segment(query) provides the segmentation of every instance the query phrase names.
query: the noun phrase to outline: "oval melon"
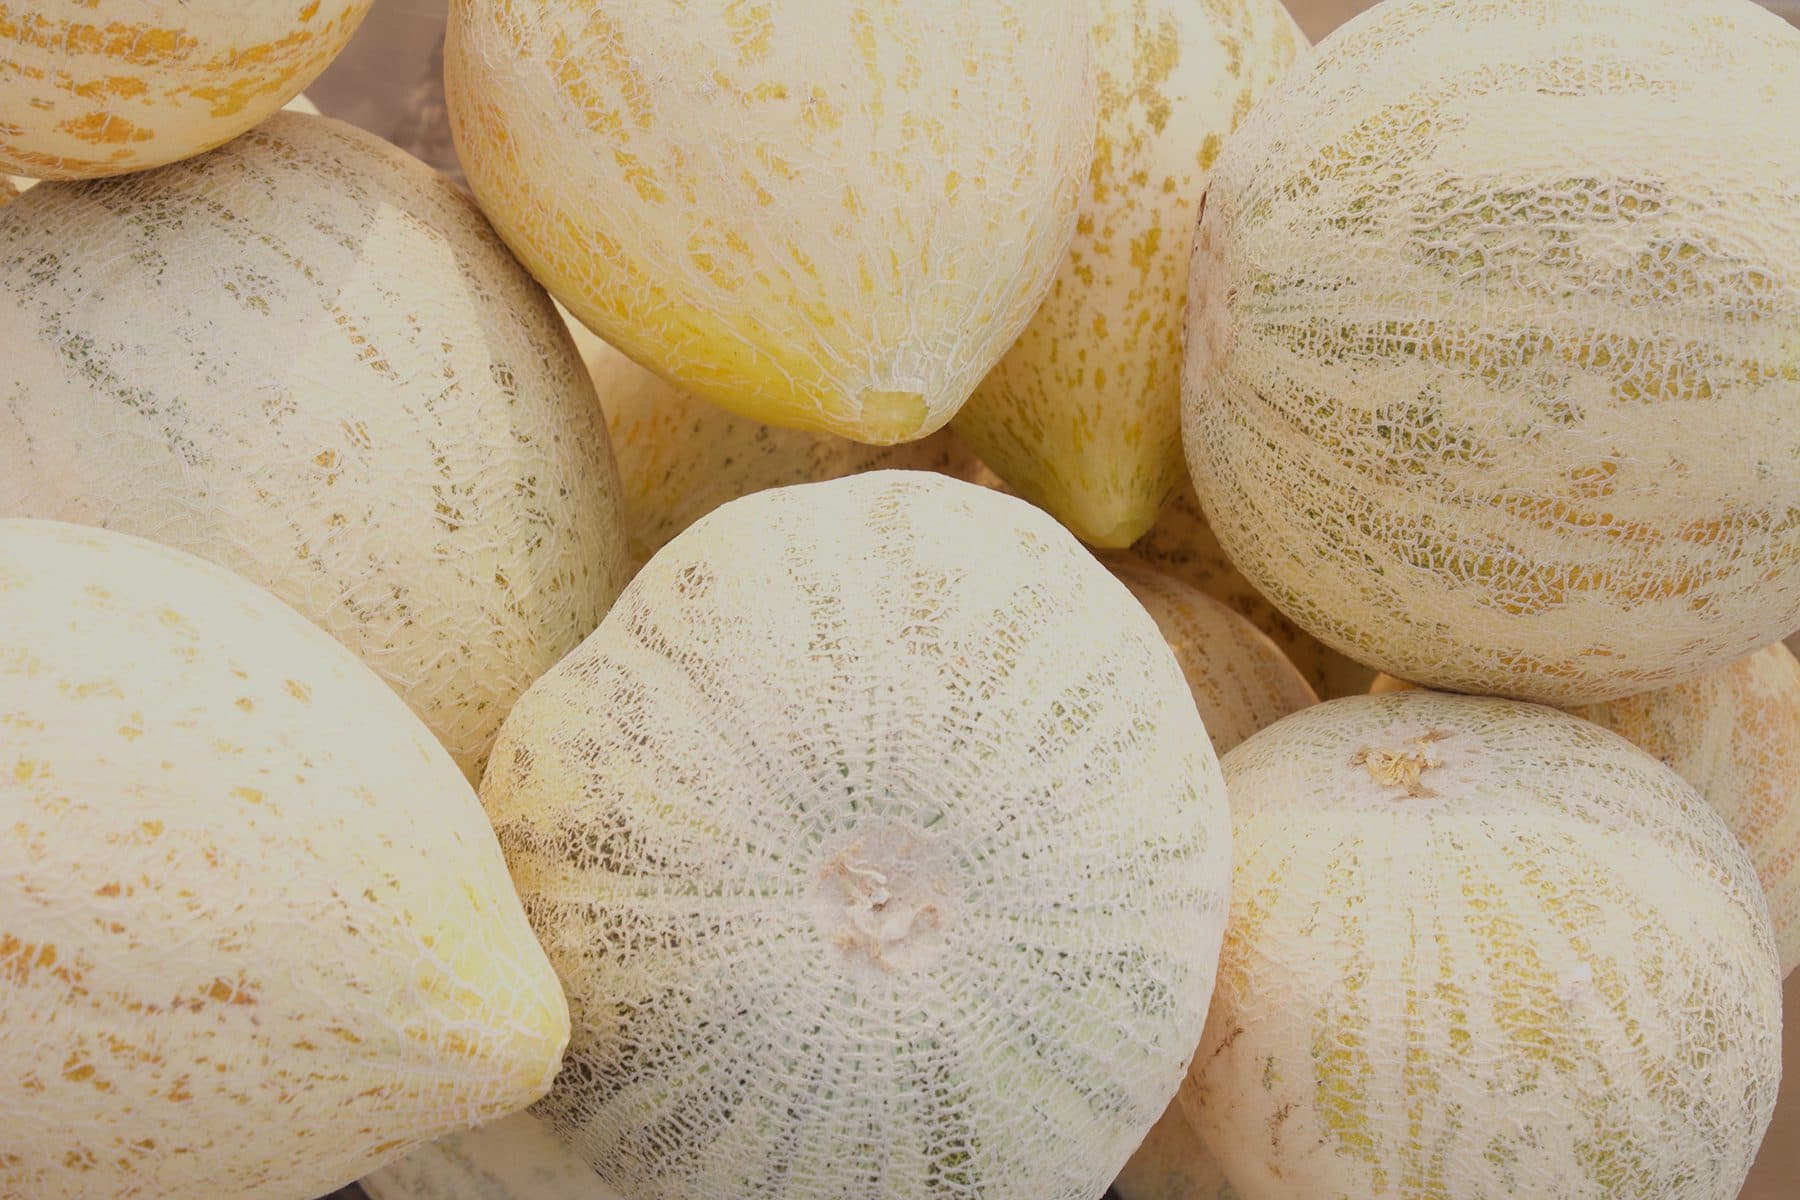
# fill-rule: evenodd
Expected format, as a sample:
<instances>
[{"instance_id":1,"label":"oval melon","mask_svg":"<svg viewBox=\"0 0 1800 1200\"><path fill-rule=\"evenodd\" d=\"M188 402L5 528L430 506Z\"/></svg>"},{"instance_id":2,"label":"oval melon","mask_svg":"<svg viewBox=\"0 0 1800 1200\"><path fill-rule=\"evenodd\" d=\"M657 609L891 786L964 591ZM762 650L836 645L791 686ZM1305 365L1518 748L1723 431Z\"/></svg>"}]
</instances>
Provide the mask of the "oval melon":
<instances>
[{"instance_id":1,"label":"oval melon","mask_svg":"<svg viewBox=\"0 0 1800 1200\"><path fill-rule=\"evenodd\" d=\"M536 1109L620 1193L695 1200L838 1196L1087 1199L1100 1195L1170 1100L1203 1025L1228 873L1223 791L1196 707L1167 644L1132 596L1048 516L1019 501L928 472L885 472L761 492L721 507L666 545L635 578L596 633L528 691L506 720L482 793L530 916L570 995L575 1035L558 1085Z\"/></svg>"},{"instance_id":2,"label":"oval melon","mask_svg":"<svg viewBox=\"0 0 1800 1200\"><path fill-rule=\"evenodd\" d=\"M466 1132L448 1135L359 1181L369 1200L623 1200L579 1156L528 1113L520 1113Z\"/></svg>"},{"instance_id":3,"label":"oval melon","mask_svg":"<svg viewBox=\"0 0 1800 1200\"><path fill-rule=\"evenodd\" d=\"M201 153L243 133L283 106L324 70L353 35L372 0L105 0L37 0L11 12L0 12L0 171L47 179L91 178L154 167Z\"/></svg>"},{"instance_id":4,"label":"oval melon","mask_svg":"<svg viewBox=\"0 0 1800 1200\"><path fill-rule=\"evenodd\" d=\"M1180 439L1181 344L1189 259L1199 202L1218 148L1264 90L1282 75L1306 41L1279 0L1090 0L1091 33L1097 80L1098 123L1093 161L1081 200L1076 235L1049 294L1017 342L985 377L956 418L956 427L980 456L1024 498L1046 509L1092 546L1125 548L1149 529L1163 503L1186 478Z\"/></svg>"},{"instance_id":5,"label":"oval melon","mask_svg":"<svg viewBox=\"0 0 1800 1200\"><path fill-rule=\"evenodd\" d=\"M549 1088L569 1032L565 998L527 922L481 807L455 764L399 699L356 658L275 598L218 566L133 537L54 522L0 520L0 829L0 1071L0 1194L44 1200L229 1196L257 1200L308 1200L441 1133L521 1108Z\"/></svg>"},{"instance_id":6,"label":"oval melon","mask_svg":"<svg viewBox=\"0 0 1800 1200\"><path fill-rule=\"evenodd\" d=\"M1299 712L1246 741L1224 758L1235 832L1231 919L1211 1011L1182 1102L1245 1200L1293 1197L1583 1197L1730 1200L1739 1190L1773 1110L1780 1071L1781 977L1767 910L1752 865L1722 820L1677 774L1616 734L1554 709L1508 701L1417 692L1340 700Z\"/></svg>"},{"instance_id":7,"label":"oval melon","mask_svg":"<svg viewBox=\"0 0 1800 1200\"><path fill-rule=\"evenodd\" d=\"M593 385L551 304L462 195L444 178L376 137L331 120L282 113L212 155L118 180L40 186L0 215L0 513L94 523L166 542L219 562L272 590L355 650L411 703L474 780L511 701L596 625L627 576L617 478Z\"/></svg>"},{"instance_id":8,"label":"oval melon","mask_svg":"<svg viewBox=\"0 0 1800 1200\"><path fill-rule=\"evenodd\" d=\"M846 4L830 0L694 0L676 10L615 0L520 0L504 5L456 0L445 50L445 83L457 153L483 209L529 269L578 317L612 344L695 395L761 421L884 444L920 438L943 425L1017 336L1045 294L1073 232L1077 190L1088 165L1095 116L1082 0L912 0L905 4Z\"/></svg>"},{"instance_id":9,"label":"oval melon","mask_svg":"<svg viewBox=\"0 0 1800 1200\"><path fill-rule=\"evenodd\" d=\"M1434 687L1571 705L1653 690L1717 667L1800 629L1800 170L1800 31L1746 0L1631 1L1391 0L1344 27L1260 103L1219 158L1196 242L1184 397L1186 447L1197 490L1222 545L1247 578L1307 631L1358 660Z\"/></svg>"}]
</instances>

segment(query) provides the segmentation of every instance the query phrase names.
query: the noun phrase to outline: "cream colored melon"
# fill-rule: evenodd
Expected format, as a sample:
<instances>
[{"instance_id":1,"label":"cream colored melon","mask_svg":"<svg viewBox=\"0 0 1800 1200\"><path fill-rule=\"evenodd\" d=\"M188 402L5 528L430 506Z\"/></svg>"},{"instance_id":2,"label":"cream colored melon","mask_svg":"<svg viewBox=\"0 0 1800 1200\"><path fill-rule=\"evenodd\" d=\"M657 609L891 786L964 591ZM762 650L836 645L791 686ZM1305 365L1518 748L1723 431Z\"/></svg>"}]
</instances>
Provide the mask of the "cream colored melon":
<instances>
[{"instance_id":1,"label":"cream colored melon","mask_svg":"<svg viewBox=\"0 0 1800 1200\"><path fill-rule=\"evenodd\" d=\"M1780 1068L1781 977L1767 909L1751 863L1719 816L1673 771L1614 733L1549 707L1418 692L1341 700L1296 713L1245 742L1224 758L1235 832L1231 919L1211 1011L1182 1102L1245 1200L1411 1197L1728 1200L1738 1192L1773 1111Z\"/></svg>"},{"instance_id":2,"label":"cream colored melon","mask_svg":"<svg viewBox=\"0 0 1800 1200\"><path fill-rule=\"evenodd\" d=\"M1398 676L1453 690L1580 704L1652 690L1717 667L1800 629L1800 137L1800 30L1746 0L1390 0L1342 29L1259 104L1218 160L1196 244L1184 398L1186 447L1197 490L1223 547L1255 586L1320 640Z\"/></svg>"},{"instance_id":3,"label":"cream colored melon","mask_svg":"<svg viewBox=\"0 0 1800 1200\"><path fill-rule=\"evenodd\" d=\"M0 215L0 514L100 524L188 549L264 584L359 653L410 702L474 780L511 701L595 627L627 575L618 486L602 415L583 365L549 301L450 182L381 140L335 121L282 113L216 153L124 180L38 187Z\"/></svg>"},{"instance_id":4,"label":"cream colored melon","mask_svg":"<svg viewBox=\"0 0 1800 1200\"><path fill-rule=\"evenodd\" d=\"M941 475L888 471L758 493L719 508L665 546L635 578L596 634L528 691L505 723L482 793L532 920L569 993L575 1036L557 1087L536 1108L616 1190L637 1198L833 1197L1091 1200L1103 1191L1170 1101L1200 1034L1223 914L1228 814L1212 751L1181 671L1152 619L1052 518L1021 502Z\"/></svg>"},{"instance_id":5,"label":"cream colored melon","mask_svg":"<svg viewBox=\"0 0 1800 1200\"><path fill-rule=\"evenodd\" d=\"M1073 234L1077 193L1092 150L1094 112L1084 0L910 0L907 4L805 0L694 0L675 10L623 0L455 0L445 52L446 90L458 155L483 209L526 264L567 307L609 342L696 395L765 422L887 444L921 437L944 425L1021 331L1047 290Z\"/></svg>"},{"instance_id":6,"label":"cream colored melon","mask_svg":"<svg viewBox=\"0 0 1800 1200\"><path fill-rule=\"evenodd\" d=\"M195 155L233 139L276 111L323 71L348 41L369 8L370 0L180 0L34 0L30 3L0 3L0 170L45 179L93 178L157 166Z\"/></svg>"},{"instance_id":7,"label":"cream colored melon","mask_svg":"<svg viewBox=\"0 0 1800 1200\"><path fill-rule=\"evenodd\" d=\"M446 1136L359 1181L370 1200L624 1200L606 1185L578 1154L526 1112L465 1132Z\"/></svg>"},{"instance_id":8,"label":"cream colored melon","mask_svg":"<svg viewBox=\"0 0 1800 1200\"><path fill-rule=\"evenodd\" d=\"M54 522L0 520L0 862L0 1195L38 1200L161 1200L178 1197L308 1200L441 1133L521 1108L549 1088L568 1035L568 1012L557 980L532 934L480 805L455 764L393 693L348 652L275 598L219 567L133 537Z\"/></svg>"},{"instance_id":9,"label":"cream colored melon","mask_svg":"<svg viewBox=\"0 0 1800 1200\"><path fill-rule=\"evenodd\" d=\"M1717 810L1747 850L1768 900L1784 977L1800 965L1800 663L1786 647L1778 643L1683 684L1601 704L1579 706L1569 711L1618 733L1667 764ZM1383 675L1371 690L1380 694L1414 687Z\"/></svg>"},{"instance_id":10,"label":"cream colored melon","mask_svg":"<svg viewBox=\"0 0 1800 1200\"><path fill-rule=\"evenodd\" d=\"M1284 73L1306 41L1279 0L1089 0L1099 108L1095 152L1079 210L1077 233L1049 294L1016 344L982 382L956 419L956 428L990 467L1093 546L1126 547L1149 530L1165 500L1187 479L1180 438L1180 374L1189 260L1199 203L1219 148L1258 97Z\"/></svg>"}]
</instances>

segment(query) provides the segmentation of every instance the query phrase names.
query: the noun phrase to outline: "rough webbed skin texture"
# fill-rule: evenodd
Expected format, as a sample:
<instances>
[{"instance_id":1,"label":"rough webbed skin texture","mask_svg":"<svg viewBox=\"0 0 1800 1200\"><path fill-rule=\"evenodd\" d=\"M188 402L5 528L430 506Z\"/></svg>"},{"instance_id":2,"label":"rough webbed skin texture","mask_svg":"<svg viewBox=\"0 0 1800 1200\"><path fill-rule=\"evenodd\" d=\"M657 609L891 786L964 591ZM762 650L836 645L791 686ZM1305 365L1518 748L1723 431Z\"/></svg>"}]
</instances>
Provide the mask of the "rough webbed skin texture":
<instances>
[{"instance_id":1,"label":"rough webbed skin texture","mask_svg":"<svg viewBox=\"0 0 1800 1200\"><path fill-rule=\"evenodd\" d=\"M455 764L399 699L347 651L272 596L218 566L133 537L54 522L0 520L0 871L0 1195L38 1200L156 1200L192 1196L308 1200L439 1134L519 1109L549 1089L568 1035L568 1013L557 979L531 932L480 804Z\"/></svg>"},{"instance_id":2,"label":"rough webbed skin texture","mask_svg":"<svg viewBox=\"0 0 1800 1200\"><path fill-rule=\"evenodd\" d=\"M1666 763L1718 811L1749 854L1769 903L1783 977L1800 965L1800 663L1784 645L1776 644L1720 669L1678 685L1610 702L1572 707L1570 712L1614 731ZM1416 686L1382 675L1371 690L1379 694Z\"/></svg>"},{"instance_id":3,"label":"rough webbed skin texture","mask_svg":"<svg viewBox=\"0 0 1800 1200\"><path fill-rule=\"evenodd\" d=\"M1076 235L1046 299L1016 344L983 380L956 418L956 427L981 457L1024 498L1046 509L1092 546L1123 549L1148 531L1165 501L1187 479L1181 444L1180 374L1190 252L1200 199L1222 142L1307 43L1279 0L1089 0L1099 113L1095 149L1079 208Z\"/></svg>"},{"instance_id":4,"label":"rough webbed skin texture","mask_svg":"<svg viewBox=\"0 0 1800 1200\"><path fill-rule=\"evenodd\" d=\"M1196 486L1222 545L1252 583L1318 639L1396 675L1451 690L1581 704L1652 690L1716 667L1800 629L1800 137L1800 30L1745 0L1392 0L1343 27L1259 103L1218 160L1195 247L1184 394L1185 443Z\"/></svg>"},{"instance_id":5,"label":"rough webbed skin texture","mask_svg":"<svg viewBox=\"0 0 1800 1200\"><path fill-rule=\"evenodd\" d=\"M879 469L931 470L970 480L984 469L949 428L917 441L891 446L874 446L827 434L769 426L694 397L632 361L628 356L589 335L583 352L604 410L621 480L628 551L633 561L641 564L677 534L725 502L772 487L828 480Z\"/></svg>"},{"instance_id":6,"label":"rough webbed skin texture","mask_svg":"<svg viewBox=\"0 0 1800 1200\"><path fill-rule=\"evenodd\" d=\"M454 0L445 52L446 90L458 157L484 210L526 265L578 318L627 354L698 396L760 421L885 444L920 438L945 424L1024 327L1047 290L1073 234L1078 190L1090 159L1095 120L1085 0L909 0L905 3L828 0L692 0L674 7L626 0Z\"/></svg>"},{"instance_id":7,"label":"rough webbed skin texture","mask_svg":"<svg viewBox=\"0 0 1800 1200\"><path fill-rule=\"evenodd\" d=\"M276 111L319 75L349 40L371 5L368 0L75 0L0 0L0 171L45 179L93 178L154 167L199 154L238 136Z\"/></svg>"},{"instance_id":8,"label":"rough webbed skin texture","mask_svg":"<svg viewBox=\"0 0 1800 1200\"><path fill-rule=\"evenodd\" d=\"M1094 1200L1172 1099L1200 1033L1222 925L1229 817L1214 755L1179 667L1152 619L1051 517L1021 502L941 475L889 471L763 492L725 505L673 540L635 577L598 632L526 693L505 724L482 793L530 916L571 998L572 1047L554 1091L533 1110L571 1140L610 1185L636 1200L864 1197L868 1200Z\"/></svg>"},{"instance_id":9,"label":"rough webbed skin texture","mask_svg":"<svg viewBox=\"0 0 1800 1200\"><path fill-rule=\"evenodd\" d=\"M625 1200L605 1185L580 1156L528 1113L520 1113L466 1132L448 1135L359 1181L370 1200Z\"/></svg>"},{"instance_id":10,"label":"rough webbed skin texture","mask_svg":"<svg viewBox=\"0 0 1800 1200\"><path fill-rule=\"evenodd\" d=\"M1122 1200L1239 1200L1212 1156L1204 1147L1180 1103L1172 1103L1114 1182L1112 1190Z\"/></svg>"},{"instance_id":11,"label":"rough webbed skin texture","mask_svg":"<svg viewBox=\"0 0 1800 1200\"><path fill-rule=\"evenodd\" d=\"M1678 775L1617 735L1560 711L1518 702L1417 692L1333 701L1293 715L1249 739L1224 758L1235 832L1231 919L1208 1023L1181 1101L1244 1200L1553 1197L1569 1200L1729 1200L1737 1194L1773 1112L1780 1069L1781 976L1766 908L1752 865L1724 822Z\"/></svg>"},{"instance_id":12,"label":"rough webbed skin texture","mask_svg":"<svg viewBox=\"0 0 1800 1200\"><path fill-rule=\"evenodd\" d=\"M93 523L162 541L219 562L265 586L351 647L413 706L474 781L511 701L594 628L626 578L622 511L603 416L580 358L553 307L467 200L440 176L377 138L331 120L281 113L214 154L119 180L41 185L0 216L0 513Z\"/></svg>"}]
</instances>

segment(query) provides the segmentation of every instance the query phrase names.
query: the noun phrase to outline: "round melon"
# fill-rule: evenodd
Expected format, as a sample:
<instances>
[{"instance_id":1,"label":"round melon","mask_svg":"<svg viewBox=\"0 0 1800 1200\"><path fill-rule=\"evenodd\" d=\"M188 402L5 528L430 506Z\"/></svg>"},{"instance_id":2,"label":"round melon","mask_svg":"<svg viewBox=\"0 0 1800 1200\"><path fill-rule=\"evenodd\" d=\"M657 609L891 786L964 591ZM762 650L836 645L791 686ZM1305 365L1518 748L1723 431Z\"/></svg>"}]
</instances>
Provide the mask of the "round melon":
<instances>
[{"instance_id":1,"label":"round melon","mask_svg":"<svg viewBox=\"0 0 1800 1200\"><path fill-rule=\"evenodd\" d=\"M1732 1200L1772 1116L1780 1070L1781 976L1766 906L1751 863L1721 818L1673 771L1614 733L1554 709L1503 700L1417 693L1337 700L1293 715L1246 741L1224 758L1235 837L1231 916L1212 1007L1182 1102L1244 1200L1308 1197L1605 1197L1611 1200Z\"/></svg>"},{"instance_id":2,"label":"round melon","mask_svg":"<svg viewBox=\"0 0 1800 1200\"><path fill-rule=\"evenodd\" d=\"M410 702L474 780L511 701L595 627L627 576L618 484L602 415L583 364L552 305L464 197L443 177L374 136L324 118L281 114L214 154L119 180L41 186L0 213L0 219L0 514L95 523L171 544L222 563L270 589L351 647Z\"/></svg>"},{"instance_id":3,"label":"round melon","mask_svg":"<svg viewBox=\"0 0 1800 1200\"><path fill-rule=\"evenodd\" d=\"M201 153L238 136L282 107L325 69L346 44L368 10L371 0L181 0L38 0L12 12L0 11L0 171L47 179L94 178L158 166Z\"/></svg>"},{"instance_id":4,"label":"round melon","mask_svg":"<svg viewBox=\"0 0 1800 1200\"><path fill-rule=\"evenodd\" d=\"M1077 193L1089 163L1095 117L1084 0L923 0L881 5L818 0L695 0L675 10L620 0L520 0L504 5L456 0L445 50L445 83L457 153L482 207L525 264L579 318L616 347L698 396L760 421L884 444L920 438L946 423L1016 337L1044 296L1073 234Z\"/></svg>"},{"instance_id":5,"label":"round melon","mask_svg":"<svg viewBox=\"0 0 1800 1200\"><path fill-rule=\"evenodd\" d=\"M1644 692L1711 670L1800 629L1800 137L1800 30L1747 0L1531 0L1390 0L1344 27L1260 103L1219 157L1195 245L1184 394L1184 437L1197 491L1222 546L1251 582L1311 634L1358 660L1434 687L1572 705Z\"/></svg>"},{"instance_id":6,"label":"round melon","mask_svg":"<svg viewBox=\"0 0 1800 1200\"><path fill-rule=\"evenodd\" d=\"M575 1151L528 1113L520 1113L466 1132L448 1135L358 1181L370 1200L624 1200L607 1186Z\"/></svg>"},{"instance_id":7,"label":"round melon","mask_svg":"<svg viewBox=\"0 0 1800 1200\"><path fill-rule=\"evenodd\" d=\"M529 690L506 720L482 792L530 917L569 993L575 1034L556 1088L535 1109L619 1192L646 1200L840 1197L1089 1200L1101 1194L1170 1101L1200 1034L1222 927L1229 819L1213 752L1180 669L1152 619L1052 518L1021 502L941 475L890 471L761 492L721 507L669 543L639 572L594 636Z\"/></svg>"},{"instance_id":8,"label":"round melon","mask_svg":"<svg viewBox=\"0 0 1800 1200\"><path fill-rule=\"evenodd\" d=\"M1660 759L1686 780L1719 812L1749 854L1769 904L1784 977L1800 965L1800 662L1784 645L1776 644L1686 683L1615 701L1572 708L1574 714L1612 730ZM1371 690L1379 694L1413 687L1382 675Z\"/></svg>"},{"instance_id":9,"label":"round melon","mask_svg":"<svg viewBox=\"0 0 1800 1200\"><path fill-rule=\"evenodd\" d=\"M436 1135L521 1108L549 1088L568 1035L568 1012L555 975L532 934L481 806L456 765L399 699L349 652L262 589L185 553L108 531L43 521L3 520L0 524L0 829L0 1071L0 1194L37 1200L227 1196L256 1200L309 1200Z\"/></svg>"},{"instance_id":10,"label":"round melon","mask_svg":"<svg viewBox=\"0 0 1800 1200\"><path fill-rule=\"evenodd\" d=\"M1098 121L1093 161L1080 203L1076 235L1049 293L1018 341L986 376L956 418L957 431L1022 497L1052 513L1091 546L1126 548L1150 528L1164 502L1186 479L1180 432L1181 340L1190 253L1199 203L1222 142L1307 43L1279 0L1090 0L1091 35L1097 81Z\"/></svg>"}]
</instances>

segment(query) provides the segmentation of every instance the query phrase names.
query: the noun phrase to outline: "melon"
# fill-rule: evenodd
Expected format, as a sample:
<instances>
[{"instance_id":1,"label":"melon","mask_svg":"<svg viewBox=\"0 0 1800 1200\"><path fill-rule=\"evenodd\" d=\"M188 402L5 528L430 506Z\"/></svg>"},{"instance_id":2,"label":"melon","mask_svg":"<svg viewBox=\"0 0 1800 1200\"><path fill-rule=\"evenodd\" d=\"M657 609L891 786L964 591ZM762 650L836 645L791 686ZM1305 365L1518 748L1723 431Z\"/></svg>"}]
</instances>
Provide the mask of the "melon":
<instances>
[{"instance_id":1,"label":"melon","mask_svg":"<svg viewBox=\"0 0 1800 1200\"><path fill-rule=\"evenodd\" d=\"M933 473L887 471L761 492L722 506L670 542L638 573L595 634L527 692L506 720L481 792L530 917L570 997L573 1039L556 1087L534 1109L623 1195L688 1200L831 1197L1094 1200L1170 1102L1200 1035L1222 925L1229 817L1213 751L1179 666L1150 616L1050 516L1011 498Z\"/></svg>"},{"instance_id":2,"label":"melon","mask_svg":"<svg viewBox=\"0 0 1800 1200\"><path fill-rule=\"evenodd\" d=\"M19 195L20 190L10 178L0 175L0 206L4 206Z\"/></svg>"},{"instance_id":3,"label":"melon","mask_svg":"<svg viewBox=\"0 0 1800 1200\"><path fill-rule=\"evenodd\" d=\"M0 171L47 179L94 178L158 166L201 153L238 136L279 109L324 70L346 44L371 5L369 0L108 0L38 0L26 6L0 5Z\"/></svg>"},{"instance_id":4,"label":"melon","mask_svg":"<svg viewBox=\"0 0 1800 1200\"><path fill-rule=\"evenodd\" d=\"M1751 863L1719 815L1670 769L1611 731L1548 707L1511 701L1416 692L1327 702L1277 722L1224 756L1235 838L1231 916L1210 1015L1181 1101L1244 1200L1411 1197L1729 1200L1737 1194L1773 1112L1780 1069L1781 975L1766 905Z\"/></svg>"},{"instance_id":5,"label":"melon","mask_svg":"<svg viewBox=\"0 0 1800 1200\"><path fill-rule=\"evenodd\" d=\"M1389 0L1335 33L1264 99L1223 150L1211 180L1192 265L1183 431L1196 490L1222 546L1251 583L1311 634L1358 660L1433 687L1570 705L1657 689L1718 667L1800 629L1800 176L1800 30L1747 0Z\"/></svg>"},{"instance_id":6,"label":"melon","mask_svg":"<svg viewBox=\"0 0 1800 1200\"><path fill-rule=\"evenodd\" d=\"M1078 187L1089 163L1095 119L1085 0L910 0L907 4L796 0L693 0L674 9L619 0L455 0L445 50L445 84L457 154L481 206L524 263L577 317L618 348L695 395L761 421L883 444L917 439L944 425L1015 339L1045 295L1073 234Z\"/></svg>"},{"instance_id":7,"label":"melon","mask_svg":"<svg viewBox=\"0 0 1800 1200\"><path fill-rule=\"evenodd\" d=\"M369 1200L625 1200L607 1186L572 1148L555 1137L529 1113L519 1113L462 1133L447 1135L359 1181Z\"/></svg>"},{"instance_id":8,"label":"melon","mask_svg":"<svg viewBox=\"0 0 1800 1200\"><path fill-rule=\"evenodd\" d=\"M328 119L283 113L210 155L122 179L39 186L0 216L0 515L78 520L152 538L220 562L270 589L354 649L407 699L475 780L502 718L520 691L591 632L626 578L622 513L603 416L580 358L546 295L513 260L471 204L443 177L374 136Z\"/></svg>"},{"instance_id":9,"label":"melon","mask_svg":"<svg viewBox=\"0 0 1800 1200\"><path fill-rule=\"evenodd\" d=\"M1785 645L1776 644L1685 683L1612 702L1574 707L1571 712L1616 732L1670 766L1718 811L1749 853L1769 903L1784 977L1800 965L1800 662ZM1414 687L1382 675L1371 690L1380 694Z\"/></svg>"},{"instance_id":10,"label":"melon","mask_svg":"<svg viewBox=\"0 0 1800 1200\"><path fill-rule=\"evenodd\" d=\"M1198 205L1222 142L1307 43L1279 0L1090 0L1091 35L1097 82L1098 122L1094 154L1080 204L1076 236L1047 297L1018 341L985 377L955 419L957 429L983 459L1025 499L1046 509L1092 546L1123 549L1148 531L1163 503L1186 478L1180 434L1180 375L1188 267Z\"/></svg>"},{"instance_id":11,"label":"melon","mask_svg":"<svg viewBox=\"0 0 1800 1200\"><path fill-rule=\"evenodd\" d=\"M354 656L274 597L216 565L134 537L55 522L0 519L0 866L0 1161L0 1195L46 1200L228 1196L256 1200L308 1200L441 1133L521 1108L548 1090L568 1036L568 1012L555 975L533 936L478 800L456 765L403 703Z\"/></svg>"}]
</instances>

